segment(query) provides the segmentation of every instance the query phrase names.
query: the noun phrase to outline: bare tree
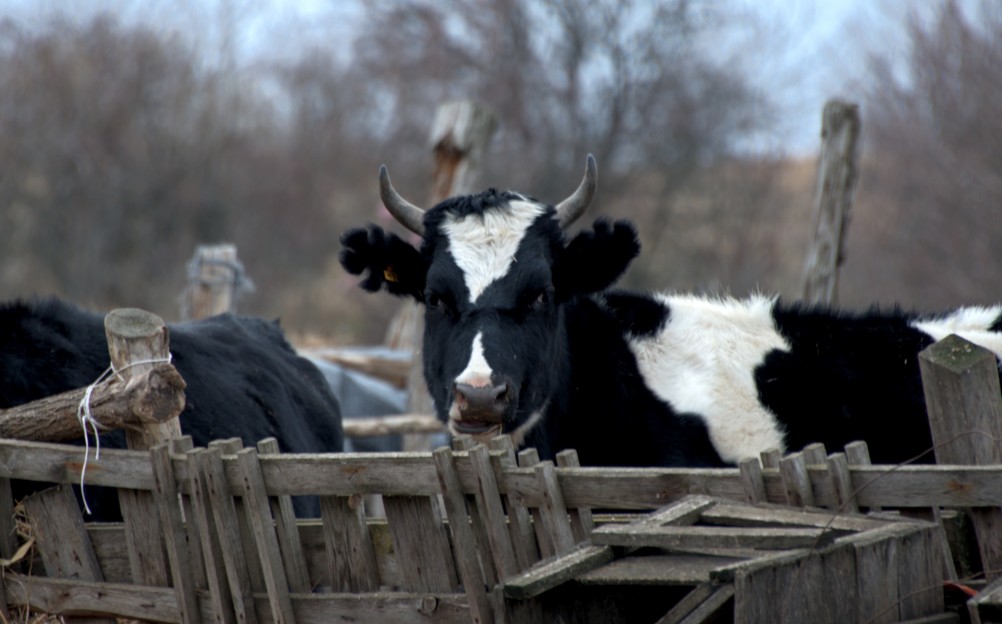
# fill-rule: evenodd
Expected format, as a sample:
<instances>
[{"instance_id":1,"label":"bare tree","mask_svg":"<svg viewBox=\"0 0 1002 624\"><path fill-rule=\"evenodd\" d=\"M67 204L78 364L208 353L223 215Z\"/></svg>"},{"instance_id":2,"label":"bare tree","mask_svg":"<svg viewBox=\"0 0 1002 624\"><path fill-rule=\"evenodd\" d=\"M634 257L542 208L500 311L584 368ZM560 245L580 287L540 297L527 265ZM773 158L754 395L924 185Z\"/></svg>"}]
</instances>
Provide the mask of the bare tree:
<instances>
[{"instance_id":1,"label":"bare tree","mask_svg":"<svg viewBox=\"0 0 1002 624\"><path fill-rule=\"evenodd\" d=\"M996 227L1002 217L1002 144L997 138L1002 135L1002 12L986 4L974 19L964 14L954 0L946 0L928 22L913 16L907 29L910 48L905 69L891 56L874 55L863 110L867 120L864 126L871 156L865 167L861 214L867 218L855 227L849 243L859 249L853 289L867 296L898 300L925 307L946 307L958 303L997 302L1002 291L1002 265L998 261L998 250L1002 248L1002 228Z\"/></svg>"}]
</instances>

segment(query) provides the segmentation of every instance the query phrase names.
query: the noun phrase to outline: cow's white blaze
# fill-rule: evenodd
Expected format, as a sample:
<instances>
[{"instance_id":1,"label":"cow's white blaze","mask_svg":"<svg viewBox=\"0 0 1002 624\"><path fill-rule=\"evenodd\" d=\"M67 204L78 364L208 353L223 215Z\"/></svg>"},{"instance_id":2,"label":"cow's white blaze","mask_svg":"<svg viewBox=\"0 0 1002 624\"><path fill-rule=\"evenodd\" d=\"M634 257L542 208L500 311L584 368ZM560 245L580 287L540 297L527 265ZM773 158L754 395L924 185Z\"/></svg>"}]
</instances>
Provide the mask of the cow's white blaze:
<instances>
[{"instance_id":1,"label":"cow's white blaze","mask_svg":"<svg viewBox=\"0 0 1002 624\"><path fill-rule=\"evenodd\" d=\"M528 229L545 210L545 206L527 201L510 201L508 210L488 210L481 214L467 216L461 219L449 216L444 220L443 229L449 242L448 250L461 270L469 293L469 299L472 304L490 284L505 276L513 263L516 252Z\"/></svg>"},{"instance_id":2,"label":"cow's white blaze","mask_svg":"<svg viewBox=\"0 0 1002 624\"><path fill-rule=\"evenodd\" d=\"M457 377L454 381L458 384L466 384L477 387L484 387L490 385L491 381L492 370L486 359L483 343L483 332L479 331L474 338L471 347L471 355L466 367Z\"/></svg>"},{"instance_id":3,"label":"cow's white blaze","mask_svg":"<svg viewBox=\"0 0 1002 624\"><path fill-rule=\"evenodd\" d=\"M658 397L672 405L678 412L696 414L704 419L712 443L723 461L735 463L747 457L757 457L762 450L772 448L785 449L783 429L774 414L759 403L753 371L773 349L789 350L789 345L776 329L771 312L776 299L756 295L746 300L710 299L681 295L654 295L670 308L670 319L657 335L630 339L630 346L647 385Z\"/></svg>"},{"instance_id":4,"label":"cow's white blaze","mask_svg":"<svg viewBox=\"0 0 1002 624\"><path fill-rule=\"evenodd\" d=\"M961 308L942 318L912 321L911 326L938 341L951 334L956 334L969 341L992 351L1002 358L1002 334L988 330L1002 314L1002 305L988 307L969 307Z\"/></svg>"}]
</instances>

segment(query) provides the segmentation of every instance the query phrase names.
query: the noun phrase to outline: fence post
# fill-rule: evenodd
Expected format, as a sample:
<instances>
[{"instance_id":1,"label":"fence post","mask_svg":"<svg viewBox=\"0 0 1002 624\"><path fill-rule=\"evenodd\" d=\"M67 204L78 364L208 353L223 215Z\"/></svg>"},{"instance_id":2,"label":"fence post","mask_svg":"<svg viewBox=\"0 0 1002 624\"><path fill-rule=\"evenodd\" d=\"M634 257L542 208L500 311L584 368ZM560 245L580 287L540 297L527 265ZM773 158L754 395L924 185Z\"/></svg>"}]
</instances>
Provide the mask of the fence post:
<instances>
[{"instance_id":1,"label":"fence post","mask_svg":"<svg viewBox=\"0 0 1002 624\"><path fill-rule=\"evenodd\" d=\"M181 315L183 320L195 320L227 312L234 312L239 295L243 292L253 291L253 284L245 275L243 265L237 258L236 246L232 244L220 244L218 245L199 245L188 265L188 284L181 298Z\"/></svg>"},{"instance_id":2,"label":"fence post","mask_svg":"<svg viewBox=\"0 0 1002 624\"><path fill-rule=\"evenodd\" d=\"M482 156L497 127L497 118L490 110L470 101L448 102L439 106L431 131L430 139L435 161L432 196L428 205L434 205L452 196L473 191ZM411 337L412 345L401 345L405 348L410 347L415 356L408 378L408 409L409 413L434 414L434 408L424 380L422 361L420 355L423 336L423 314L414 308L417 304L408 302L400 312L410 324L403 334ZM404 450L427 450L428 435L413 436L409 434L404 437Z\"/></svg>"},{"instance_id":3,"label":"fence post","mask_svg":"<svg viewBox=\"0 0 1002 624\"><path fill-rule=\"evenodd\" d=\"M1002 401L996 357L993 353L956 335L950 335L919 353L920 368L936 461L941 464L972 465L1002 465ZM997 529L1002 523L1002 508L972 508L970 512L977 536L986 577L990 580L1002 576L1002 536Z\"/></svg>"},{"instance_id":4,"label":"fence post","mask_svg":"<svg viewBox=\"0 0 1002 624\"><path fill-rule=\"evenodd\" d=\"M804 300L809 303L835 303L837 296L839 266L845 261L845 244L853 199L858 176L858 140L861 124L857 105L831 99L824 106L822 124L822 143L815 200L815 217L813 237L807 256L805 275Z\"/></svg>"},{"instance_id":5,"label":"fence post","mask_svg":"<svg viewBox=\"0 0 1002 624\"><path fill-rule=\"evenodd\" d=\"M157 364L169 359L169 337L165 322L158 316L142 309L115 309L107 315L104 322L111 362L117 374L128 383L131 379L150 370ZM119 489L119 498L126 529L126 537L133 580L152 586L168 586L170 578L159 518L152 493L133 490ZM161 443L181 436L179 419L175 417L165 422L148 425L138 431L126 430L126 438L129 448L147 450Z\"/></svg>"}]
</instances>

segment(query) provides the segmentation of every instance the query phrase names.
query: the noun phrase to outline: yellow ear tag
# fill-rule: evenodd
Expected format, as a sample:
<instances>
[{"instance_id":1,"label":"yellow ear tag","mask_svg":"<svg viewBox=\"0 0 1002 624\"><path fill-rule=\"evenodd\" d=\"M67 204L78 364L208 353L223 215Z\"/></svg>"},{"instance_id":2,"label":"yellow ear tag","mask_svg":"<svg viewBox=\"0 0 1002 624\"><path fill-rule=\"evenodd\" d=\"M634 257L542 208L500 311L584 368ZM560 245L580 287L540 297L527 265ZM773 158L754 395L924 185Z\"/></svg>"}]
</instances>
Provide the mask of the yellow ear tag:
<instances>
[{"instance_id":1,"label":"yellow ear tag","mask_svg":"<svg viewBox=\"0 0 1002 624\"><path fill-rule=\"evenodd\" d=\"M384 269L383 275L384 273L384 279L389 282L398 282L398 277L391 266L389 266Z\"/></svg>"}]
</instances>

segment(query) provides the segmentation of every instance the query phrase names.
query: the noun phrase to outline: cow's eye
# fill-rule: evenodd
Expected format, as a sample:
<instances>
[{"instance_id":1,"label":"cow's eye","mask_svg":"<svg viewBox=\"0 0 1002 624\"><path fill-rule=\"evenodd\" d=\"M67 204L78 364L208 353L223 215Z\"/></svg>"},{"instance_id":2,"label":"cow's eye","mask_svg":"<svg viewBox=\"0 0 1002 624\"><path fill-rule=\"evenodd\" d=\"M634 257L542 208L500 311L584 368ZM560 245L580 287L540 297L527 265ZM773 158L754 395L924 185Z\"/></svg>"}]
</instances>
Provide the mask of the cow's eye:
<instances>
[{"instance_id":1,"label":"cow's eye","mask_svg":"<svg viewBox=\"0 0 1002 624\"><path fill-rule=\"evenodd\" d=\"M424 301L428 309L443 313L450 316L453 316L454 309L449 299L432 291L429 291L425 293Z\"/></svg>"},{"instance_id":2,"label":"cow's eye","mask_svg":"<svg viewBox=\"0 0 1002 624\"><path fill-rule=\"evenodd\" d=\"M531 306L532 310L541 311L547 309L551 305L552 299L552 293L548 290L541 290L532 301Z\"/></svg>"}]
</instances>

